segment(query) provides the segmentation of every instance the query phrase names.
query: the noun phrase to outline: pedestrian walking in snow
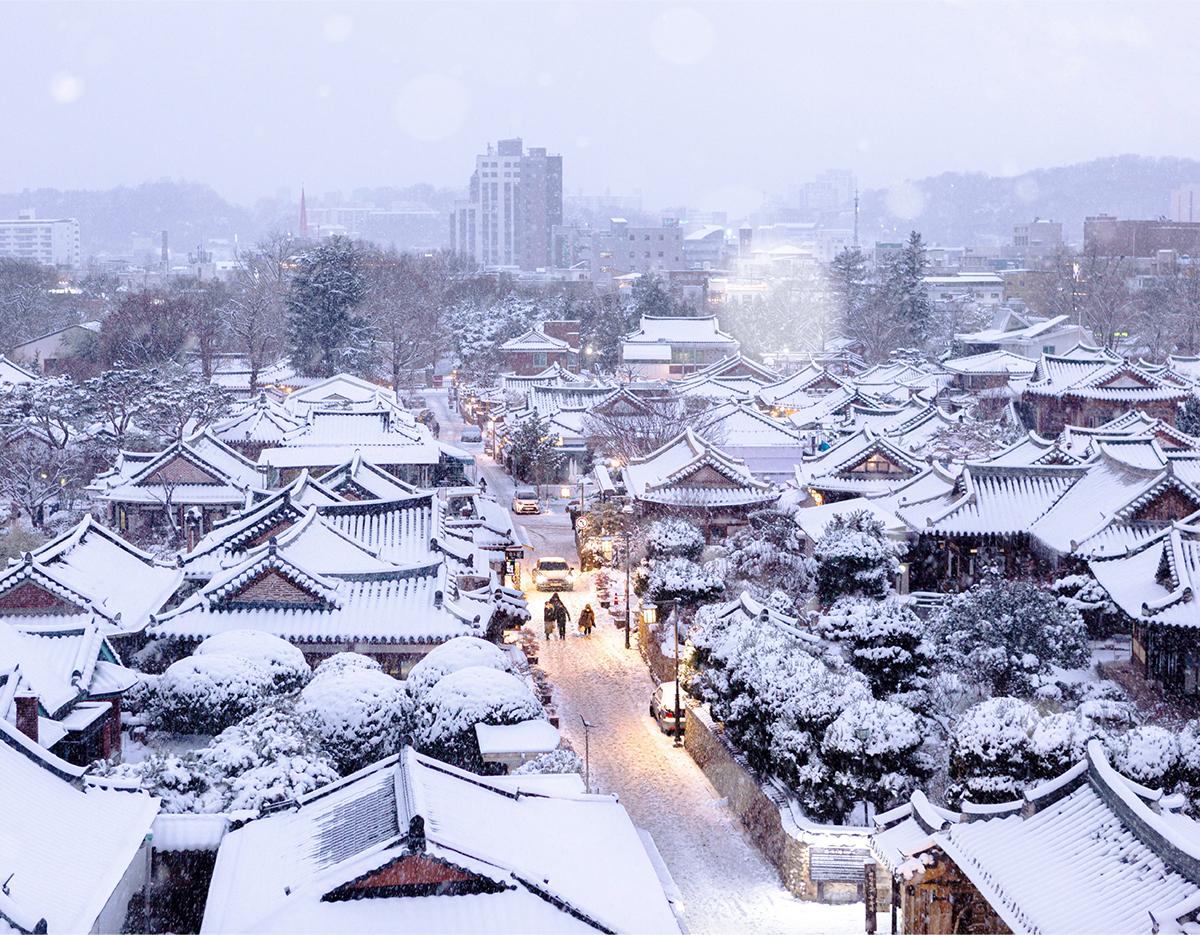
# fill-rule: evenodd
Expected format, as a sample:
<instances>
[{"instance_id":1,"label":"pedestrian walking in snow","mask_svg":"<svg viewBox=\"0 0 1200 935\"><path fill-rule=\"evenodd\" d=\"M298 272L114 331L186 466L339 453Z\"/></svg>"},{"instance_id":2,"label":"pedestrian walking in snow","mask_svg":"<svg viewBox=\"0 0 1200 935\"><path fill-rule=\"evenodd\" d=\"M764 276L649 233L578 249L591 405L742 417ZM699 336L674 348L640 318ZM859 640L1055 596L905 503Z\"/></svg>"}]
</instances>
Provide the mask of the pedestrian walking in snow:
<instances>
[{"instance_id":1,"label":"pedestrian walking in snow","mask_svg":"<svg viewBox=\"0 0 1200 935\"><path fill-rule=\"evenodd\" d=\"M570 614L565 605L558 594L555 594L548 603L553 607L558 628L560 640L566 640L566 624L570 618Z\"/></svg>"},{"instance_id":2,"label":"pedestrian walking in snow","mask_svg":"<svg viewBox=\"0 0 1200 935\"><path fill-rule=\"evenodd\" d=\"M581 613L579 624L580 629L585 637L589 637L592 630L595 624L595 613L590 603L587 603Z\"/></svg>"},{"instance_id":3,"label":"pedestrian walking in snow","mask_svg":"<svg viewBox=\"0 0 1200 935\"><path fill-rule=\"evenodd\" d=\"M557 616L555 609L551 601L547 601L544 606L544 631L546 640L550 641L553 637Z\"/></svg>"}]
</instances>

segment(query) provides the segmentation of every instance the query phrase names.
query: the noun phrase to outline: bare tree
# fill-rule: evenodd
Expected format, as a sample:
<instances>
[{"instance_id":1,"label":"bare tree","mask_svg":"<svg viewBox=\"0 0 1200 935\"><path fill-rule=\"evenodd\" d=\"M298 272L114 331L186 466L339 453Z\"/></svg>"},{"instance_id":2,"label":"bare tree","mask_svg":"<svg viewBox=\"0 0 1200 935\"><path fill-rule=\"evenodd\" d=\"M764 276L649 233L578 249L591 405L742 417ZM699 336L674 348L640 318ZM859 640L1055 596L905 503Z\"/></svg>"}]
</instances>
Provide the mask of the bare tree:
<instances>
[{"instance_id":1,"label":"bare tree","mask_svg":"<svg viewBox=\"0 0 1200 935\"><path fill-rule=\"evenodd\" d=\"M1113 347L1116 343L1129 335L1135 312L1135 303L1127 282L1131 266L1125 258L1101 256L1094 248L1080 256L1079 276L1085 290L1082 299L1082 323L1091 329L1101 347Z\"/></svg>"},{"instance_id":2,"label":"bare tree","mask_svg":"<svg viewBox=\"0 0 1200 935\"><path fill-rule=\"evenodd\" d=\"M242 254L229 299L224 306L225 323L233 349L245 358L250 371L249 378L251 394L258 389L260 372L283 352L286 325L284 300L285 282L285 267L280 258L284 241L268 240L257 249Z\"/></svg>"},{"instance_id":3,"label":"bare tree","mask_svg":"<svg viewBox=\"0 0 1200 935\"><path fill-rule=\"evenodd\" d=\"M697 429L703 421L705 405L689 405L679 397L637 400L639 405L630 407L631 411L590 413L585 421L585 430L588 437L596 442L597 450L626 462L632 459L648 455L674 438L687 428Z\"/></svg>"},{"instance_id":4,"label":"bare tree","mask_svg":"<svg viewBox=\"0 0 1200 935\"><path fill-rule=\"evenodd\" d=\"M62 500L68 491L78 487L80 461L70 449L47 445L35 439L24 437L5 443L0 450L0 497L9 500L18 511L29 517L35 527L43 524L43 507L54 499Z\"/></svg>"}]
</instances>

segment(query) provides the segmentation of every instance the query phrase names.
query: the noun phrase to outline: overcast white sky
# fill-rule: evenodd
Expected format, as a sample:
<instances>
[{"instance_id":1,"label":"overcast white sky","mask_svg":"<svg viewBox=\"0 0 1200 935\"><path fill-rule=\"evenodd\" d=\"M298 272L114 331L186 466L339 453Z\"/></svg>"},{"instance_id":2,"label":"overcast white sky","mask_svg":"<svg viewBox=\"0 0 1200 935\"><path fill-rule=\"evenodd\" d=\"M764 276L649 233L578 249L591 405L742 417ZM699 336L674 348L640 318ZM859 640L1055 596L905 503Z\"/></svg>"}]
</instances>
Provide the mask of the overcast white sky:
<instances>
[{"instance_id":1,"label":"overcast white sky","mask_svg":"<svg viewBox=\"0 0 1200 935\"><path fill-rule=\"evenodd\" d=\"M105 187L167 176L202 181L242 203L303 181L311 192L417 182L462 186L483 143L508 135L563 153L567 192L641 192L648 204L740 208L830 166L853 168L868 187L955 169L1008 173L1120 153L1195 156L1200 146L1199 3L899 2L653 4L648 2L144 3L94 1L85 4L0 2L5 79L0 87L0 126L9 142L0 161L0 192L33 187Z\"/></svg>"}]
</instances>

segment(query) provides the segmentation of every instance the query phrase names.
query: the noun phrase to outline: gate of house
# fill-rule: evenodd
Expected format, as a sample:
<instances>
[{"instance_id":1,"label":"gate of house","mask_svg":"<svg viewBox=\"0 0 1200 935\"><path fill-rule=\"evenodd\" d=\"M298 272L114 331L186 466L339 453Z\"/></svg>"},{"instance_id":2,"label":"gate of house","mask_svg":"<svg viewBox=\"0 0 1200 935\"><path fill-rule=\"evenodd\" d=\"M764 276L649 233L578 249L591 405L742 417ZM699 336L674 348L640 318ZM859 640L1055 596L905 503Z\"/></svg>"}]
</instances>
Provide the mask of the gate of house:
<instances>
[{"instance_id":1,"label":"gate of house","mask_svg":"<svg viewBox=\"0 0 1200 935\"><path fill-rule=\"evenodd\" d=\"M825 886L829 883L855 885L857 899L863 899L864 865L872 859L869 851L864 848L840 847L813 847L808 848L809 866L809 878L816 887L818 901L825 901Z\"/></svg>"}]
</instances>

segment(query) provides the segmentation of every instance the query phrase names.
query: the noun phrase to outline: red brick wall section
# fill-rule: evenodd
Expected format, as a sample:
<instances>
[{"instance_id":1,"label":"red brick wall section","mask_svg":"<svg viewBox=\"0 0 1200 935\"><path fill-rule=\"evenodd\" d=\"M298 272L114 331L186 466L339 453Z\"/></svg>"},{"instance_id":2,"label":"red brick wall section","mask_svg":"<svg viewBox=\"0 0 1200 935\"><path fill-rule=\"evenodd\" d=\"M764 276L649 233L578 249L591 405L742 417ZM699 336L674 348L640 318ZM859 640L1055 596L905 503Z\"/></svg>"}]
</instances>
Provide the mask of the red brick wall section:
<instances>
[{"instance_id":1,"label":"red brick wall section","mask_svg":"<svg viewBox=\"0 0 1200 935\"><path fill-rule=\"evenodd\" d=\"M79 612L83 609L66 601L34 582L26 580L0 595L0 615L32 612L36 613L57 614Z\"/></svg>"},{"instance_id":2,"label":"red brick wall section","mask_svg":"<svg viewBox=\"0 0 1200 935\"><path fill-rule=\"evenodd\" d=\"M581 322L577 320L548 320L543 323L543 333L550 337L564 341L570 346L578 348L580 343Z\"/></svg>"},{"instance_id":3,"label":"red brick wall section","mask_svg":"<svg viewBox=\"0 0 1200 935\"><path fill-rule=\"evenodd\" d=\"M1138 521L1165 522L1181 519L1196 511L1200 505L1174 488L1168 488L1136 511L1134 519Z\"/></svg>"},{"instance_id":4,"label":"red brick wall section","mask_svg":"<svg viewBox=\"0 0 1200 935\"><path fill-rule=\"evenodd\" d=\"M168 483L183 484L221 484L220 480L181 456L176 456L164 464L142 481L142 485L151 485Z\"/></svg>"},{"instance_id":5,"label":"red brick wall section","mask_svg":"<svg viewBox=\"0 0 1200 935\"><path fill-rule=\"evenodd\" d=\"M15 699L16 709L16 729L35 743L39 741L38 703L38 697L30 693L22 693L17 695Z\"/></svg>"},{"instance_id":6,"label":"red brick wall section","mask_svg":"<svg viewBox=\"0 0 1200 935\"><path fill-rule=\"evenodd\" d=\"M296 522L290 518L286 518L278 521L257 535L247 542L244 548L249 549L267 542L271 537L276 536L289 529Z\"/></svg>"},{"instance_id":7,"label":"red brick wall section","mask_svg":"<svg viewBox=\"0 0 1200 935\"><path fill-rule=\"evenodd\" d=\"M320 599L302 588L277 571L269 569L256 577L231 596L230 600L241 602L269 602L308 605L320 603Z\"/></svg>"},{"instance_id":8,"label":"red brick wall section","mask_svg":"<svg viewBox=\"0 0 1200 935\"><path fill-rule=\"evenodd\" d=\"M444 864L424 856L414 855L400 858L352 885L355 890L369 890L377 887L415 885L424 885L471 881L476 878L462 869Z\"/></svg>"}]
</instances>

